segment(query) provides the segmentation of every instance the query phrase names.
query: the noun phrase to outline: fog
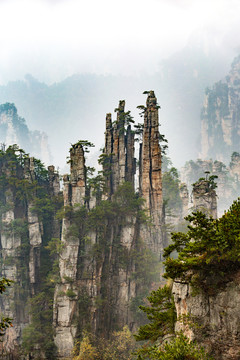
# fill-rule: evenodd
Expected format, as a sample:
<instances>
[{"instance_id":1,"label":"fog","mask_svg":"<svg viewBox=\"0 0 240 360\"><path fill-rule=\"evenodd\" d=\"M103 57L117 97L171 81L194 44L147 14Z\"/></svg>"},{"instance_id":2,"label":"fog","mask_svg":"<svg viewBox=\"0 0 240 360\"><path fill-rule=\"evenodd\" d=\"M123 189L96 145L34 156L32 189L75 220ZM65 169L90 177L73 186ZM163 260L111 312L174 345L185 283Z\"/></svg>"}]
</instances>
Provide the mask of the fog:
<instances>
[{"instance_id":1,"label":"fog","mask_svg":"<svg viewBox=\"0 0 240 360\"><path fill-rule=\"evenodd\" d=\"M82 73L87 72L101 74L112 73L110 74L136 75L143 71L153 73L158 70L161 59L168 57L185 46L194 32L207 32L209 39L214 40L215 45L229 51L239 46L238 42L240 5L239 1L231 0L214 0L210 1L202 0L189 1L185 0L124 0L120 2L112 0L93 1L71 0L34 0L1 0L0 5L1 20L0 25L0 40L1 52L0 63L0 83L6 83L11 80L21 79L26 73L30 73L39 80L48 83L59 81L75 73Z\"/></svg>"},{"instance_id":2,"label":"fog","mask_svg":"<svg viewBox=\"0 0 240 360\"><path fill-rule=\"evenodd\" d=\"M200 122L200 110L204 94L204 88L225 77L233 59L239 53L240 5L239 0L123 0L119 2L112 0L93 1L71 0L0 0L0 45L1 49L0 68L1 101L15 102L21 116L24 116L30 128L47 131L54 160L58 165L63 166L69 143L84 137L96 143L98 147L103 143L104 119L106 112L111 112L117 105L118 99L126 99L127 108L137 115L135 107L145 101L141 94L143 90L155 89L162 108L161 112L162 130L169 140L170 155L177 166L181 166L186 160L197 157L198 153ZM65 101L73 91L72 84L51 96L60 98L51 106L48 94L74 74L79 74L103 76L102 87L79 80L83 87L84 99L87 108L96 106L96 113L90 112L92 119L87 119L87 110L83 116L81 112L85 105L77 106L78 99ZM14 89L13 82L23 80L26 74L30 74L41 83L45 83L49 87L41 87L40 92L21 96L25 99L20 102L20 96ZM58 114L60 103L66 105L66 113ZM37 95L40 103L34 107L30 104ZM106 80L112 76L109 90L105 87ZM70 106L75 107L76 111L71 115ZM48 108L51 113L48 120Z\"/></svg>"}]
</instances>

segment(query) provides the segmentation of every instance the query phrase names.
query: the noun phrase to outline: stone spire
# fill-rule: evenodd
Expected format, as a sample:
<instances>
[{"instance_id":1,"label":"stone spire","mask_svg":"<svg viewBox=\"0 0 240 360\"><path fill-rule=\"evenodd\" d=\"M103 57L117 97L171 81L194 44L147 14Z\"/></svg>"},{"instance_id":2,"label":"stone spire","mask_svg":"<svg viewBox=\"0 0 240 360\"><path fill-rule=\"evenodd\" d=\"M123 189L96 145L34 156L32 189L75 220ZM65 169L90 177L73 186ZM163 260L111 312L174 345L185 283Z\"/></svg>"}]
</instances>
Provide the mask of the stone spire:
<instances>
[{"instance_id":1,"label":"stone spire","mask_svg":"<svg viewBox=\"0 0 240 360\"><path fill-rule=\"evenodd\" d=\"M112 175L112 168L111 170L112 164L113 142L113 133L112 120L111 113L107 113L109 114L106 114L106 121L105 142L105 150L104 150L107 157L104 159L103 166L103 170L105 174L106 182L106 187L109 195L110 197L113 192Z\"/></svg>"},{"instance_id":2,"label":"stone spire","mask_svg":"<svg viewBox=\"0 0 240 360\"><path fill-rule=\"evenodd\" d=\"M73 145L70 150L70 170L71 176L70 174L71 196L71 203L72 205L77 204L84 204L85 199L86 177L85 166L85 162L84 151L82 145L77 143L77 144Z\"/></svg>"},{"instance_id":3,"label":"stone spire","mask_svg":"<svg viewBox=\"0 0 240 360\"><path fill-rule=\"evenodd\" d=\"M77 286L76 286L78 266L79 248L80 244L78 238L69 232L71 225L71 220L66 217L63 219L62 230L62 235L61 239L63 248L59 261L59 265L61 282L56 286L54 300L54 316L53 321L55 328L55 343L58 347L58 351L65 356L70 354L74 345L74 337L76 336L77 326L72 320L73 314L76 314L77 310L77 301L75 297L71 298L66 295L60 297L58 296L59 292L67 294L69 290L77 294ZM85 158L82 144L77 143L70 148L70 176L65 174L63 178L64 182L63 196L64 198L64 206L73 206L73 212L76 204L85 205L86 185Z\"/></svg>"},{"instance_id":4,"label":"stone spire","mask_svg":"<svg viewBox=\"0 0 240 360\"><path fill-rule=\"evenodd\" d=\"M153 225L152 234L151 238L152 244L148 244L152 250L160 251L163 247L163 236L161 227L163 223L163 209L162 186L161 161L161 148L159 142L159 125L157 100L153 91L150 91L147 98L146 106L144 116L143 142L140 148L140 154L139 158L140 164L139 177L140 191L141 195L145 200L145 206L152 219Z\"/></svg>"}]
</instances>

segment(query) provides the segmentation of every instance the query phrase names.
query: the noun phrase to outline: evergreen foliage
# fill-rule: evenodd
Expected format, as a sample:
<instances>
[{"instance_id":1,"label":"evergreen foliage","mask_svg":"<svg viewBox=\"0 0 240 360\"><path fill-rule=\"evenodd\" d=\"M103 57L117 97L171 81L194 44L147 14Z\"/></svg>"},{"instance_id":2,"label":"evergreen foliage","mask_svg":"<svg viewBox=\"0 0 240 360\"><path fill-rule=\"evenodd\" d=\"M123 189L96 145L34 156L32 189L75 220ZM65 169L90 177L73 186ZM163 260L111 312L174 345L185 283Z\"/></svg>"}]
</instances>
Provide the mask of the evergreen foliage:
<instances>
[{"instance_id":1,"label":"evergreen foliage","mask_svg":"<svg viewBox=\"0 0 240 360\"><path fill-rule=\"evenodd\" d=\"M139 328L138 333L135 337L137 341L148 340L154 342L161 338L162 339L165 335L174 333L174 327L176 319L176 314L175 307L172 294L171 293L171 288L166 285L164 287L152 292L147 298L150 305L144 306L143 305L139 307L147 316L148 320L150 320L149 324L144 325Z\"/></svg>"},{"instance_id":2,"label":"evergreen foliage","mask_svg":"<svg viewBox=\"0 0 240 360\"><path fill-rule=\"evenodd\" d=\"M176 168L172 167L167 171L163 173L162 180L163 197L165 204L165 205L170 213L171 214L180 209L182 204L179 191L179 184L180 182L177 170Z\"/></svg>"},{"instance_id":3,"label":"evergreen foliage","mask_svg":"<svg viewBox=\"0 0 240 360\"><path fill-rule=\"evenodd\" d=\"M188 233L173 233L172 238L173 243L165 249L164 255L166 259L166 272L165 276L174 279L178 278L184 281L191 281L200 286L209 290L215 286L216 289L220 284L224 284L227 280L229 276L239 269L240 265L240 199L234 202L230 208L221 218L216 220L209 218L204 214L200 212L196 212L186 217L186 220L190 222ZM174 259L169 256L175 249L178 253L178 258Z\"/></svg>"},{"instance_id":4,"label":"evergreen foliage","mask_svg":"<svg viewBox=\"0 0 240 360\"><path fill-rule=\"evenodd\" d=\"M0 336L2 336L5 334L7 327L8 329L11 325L12 327L12 319L8 317L4 316L1 316L0 323ZM0 294L4 293L6 291L7 287L11 285L12 281L4 277L0 280Z\"/></svg>"},{"instance_id":5,"label":"evergreen foliage","mask_svg":"<svg viewBox=\"0 0 240 360\"><path fill-rule=\"evenodd\" d=\"M166 285L162 288L160 288L156 291L152 291L150 295L147 297L149 305L139 307L147 316L149 323L140 327L137 334L134 335L137 341L144 341L141 347L135 353L137 360L187 360L185 359L194 360L210 360L209 356L205 353L204 349L200 348L196 343L191 341L181 333L175 333L174 329L176 320L177 320L175 306L170 286Z\"/></svg>"},{"instance_id":6,"label":"evergreen foliage","mask_svg":"<svg viewBox=\"0 0 240 360\"><path fill-rule=\"evenodd\" d=\"M195 342L191 341L185 336L181 333L170 341L171 342L166 342L160 346L154 345L147 351L146 356L139 355L137 359L140 360L146 359L151 360L213 360L205 351L202 347L198 346Z\"/></svg>"},{"instance_id":7,"label":"evergreen foliage","mask_svg":"<svg viewBox=\"0 0 240 360\"><path fill-rule=\"evenodd\" d=\"M17 282L13 285L15 313L19 317L27 311L27 306L30 314L31 323L23 329L23 347L25 354L33 353L37 354L40 346L41 352L38 358L54 359L55 347L53 341L52 318L53 295L55 284L58 278L58 261L56 254L53 250L53 246L54 239L51 243L51 237L53 225L54 215L58 209L62 206L62 196L55 197L50 194L48 173L41 161L37 159L33 159L34 173L28 171L25 167L29 156L21 149L17 145L13 145L5 150L0 150L0 205L1 215L5 213L9 210L13 210L15 219L9 223L1 221L1 229L6 234L20 238L20 246L17 250L14 258L11 262L15 261L17 272L16 274ZM39 250L39 258L40 265L38 282L35 286L34 295L29 298L30 289L29 286L29 251L30 247L27 212L31 211L36 214L42 231L42 246ZM3 266L7 266L9 260L6 256L3 260ZM55 248L59 245L55 238Z\"/></svg>"},{"instance_id":8,"label":"evergreen foliage","mask_svg":"<svg viewBox=\"0 0 240 360\"><path fill-rule=\"evenodd\" d=\"M91 334L84 332L82 340L76 343L73 353L73 360L132 360L136 357L132 354L135 348L135 342L133 337L128 327L124 326L122 330L118 331L114 331L111 335L109 339L99 338L95 337Z\"/></svg>"}]
</instances>

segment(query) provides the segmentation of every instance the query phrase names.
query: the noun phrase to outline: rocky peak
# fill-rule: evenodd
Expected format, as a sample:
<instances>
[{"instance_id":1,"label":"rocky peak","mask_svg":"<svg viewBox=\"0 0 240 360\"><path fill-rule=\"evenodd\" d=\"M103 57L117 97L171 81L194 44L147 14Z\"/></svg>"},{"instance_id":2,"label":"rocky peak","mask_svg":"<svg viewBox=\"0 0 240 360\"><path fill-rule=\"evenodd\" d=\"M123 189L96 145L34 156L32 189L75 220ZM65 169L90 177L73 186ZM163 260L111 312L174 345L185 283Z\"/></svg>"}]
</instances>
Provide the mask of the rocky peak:
<instances>
[{"instance_id":1,"label":"rocky peak","mask_svg":"<svg viewBox=\"0 0 240 360\"><path fill-rule=\"evenodd\" d=\"M108 192L110 197L115 192L119 185L126 181L130 182L134 185L134 177L136 170L136 161L134 157L134 134L131 129L131 125L126 125L128 113L125 113L125 101L121 100L117 109L117 120L113 124L110 112L106 116L105 146L104 153L105 151L106 158L103 164L103 169L107 175Z\"/></svg>"},{"instance_id":2,"label":"rocky peak","mask_svg":"<svg viewBox=\"0 0 240 360\"><path fill-rule=\"evenodd\" d=\"M143 140L140 157L141 161L141 170L140 177L142 177L140 182L141 186L141 194L146 201L146 207L152 211L162 208L162 192L161 169L161 148L159 142L159 128L158 111L157 100L152 90L147 97L145 114L144 115L144 119Z\"/></svg>"},{"instance_id":3,"label":"rocky peak","mask_svg":"<svg viewBox=\"0 0 240 360\"><path fill-rule=\"evenodd\" d=\"M83 147L82 145L77 143L77 144L72 145L71 149L70 150L70 163L71 181L72 185L81 185L86 182L85 181L85 160Z\"/></svg>"},{"instance_id":4,"label":"rocky peak","mask_svg":"<svg viewBox=\"0 0 240 360\"><path fill-rule=\"evenodd\" d=\"M155 225L153 228L151 239L152 243L150 247L158 253L162 251L164 246L164 237L162 232L163 214L162 178L161 167L162 162L161 155L161 149L159 141L160 136L159 131L159 124L158 111L159 107L157 104L157 100L153 91L150 91L147 98L144 114L143 140L140 148L139 161L140 165L139 170L139 187L141 196L145 199L145 206Z\"/></svg>"},{"instance_id":5,"label":"rocky peak","mask_svg":"<svg viewBox=\"0 0 240 360\"><path fill-rule=\"evenodd\" d=\"M193 185L193 189L192 193L193 201L193 207L194 211L200 211L206 214L207 216L211 216L216 219L217 217L217 197L216 192L212 186L210 181L208 180L201 180L194 184Z\"/></svg>"}]
</instances>

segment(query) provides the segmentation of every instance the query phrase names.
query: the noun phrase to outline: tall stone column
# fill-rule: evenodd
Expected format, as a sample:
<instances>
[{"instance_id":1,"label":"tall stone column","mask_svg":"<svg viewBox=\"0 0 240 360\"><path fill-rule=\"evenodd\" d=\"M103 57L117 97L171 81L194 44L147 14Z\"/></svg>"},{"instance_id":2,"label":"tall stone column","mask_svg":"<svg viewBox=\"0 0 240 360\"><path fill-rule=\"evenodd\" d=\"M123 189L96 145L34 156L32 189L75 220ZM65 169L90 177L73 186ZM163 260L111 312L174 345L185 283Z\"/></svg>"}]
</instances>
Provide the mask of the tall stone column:
<instances>
[{"instance_id":1,"label":"tall stone column","mask_svg":"<svg viewBox=\"0 0 240 360\"><path fill-rule=\"evenodd\" d=\"M159 133L159 125L157 100L153 91L150 91L147 99L144 117L143 139L142 146L140 146L140 182L139 180L140 188L140 193L145 201L145 207L147 210L152 222L152 226L147 230L151 232L149 237L145 232L143 238L147 239L148 245L151 250L158 254L163 250L164 245L164 238L162 226L164 222L163 215L162 179L161 168L161 149L159 141L160 136Z\"/></svg>"},{"instance_id":2,"label":"tall stone column","mask_svg":"<svg viewBox=\"0 0 240 360\"><path fill-rule=\"evenodd\" d=\"M74 345L74 339L76 335L77 327L77 323L73 321L73 317L77 315L77 295L78 291L77 284L77 278L79 249L80 245L78 237L74 236L70 231L71 225L71 219L67 217L63 218L62 232L62 236L61 240L63 245L63 250L60 256L59 265L61 282L56 286L54 300L54 325L56 334L55 337L55 343L61 356L65 357L70 355ZM63 195L64 199L64 207L73 206L72 211L74 211L74 206L78 204L82 207L85 202L86 180L85 164L84 151L82 145L78 144L74 144L70 150L70 176L66 175L63 177L64 183Z\"/></svg>"}]
</instances>

